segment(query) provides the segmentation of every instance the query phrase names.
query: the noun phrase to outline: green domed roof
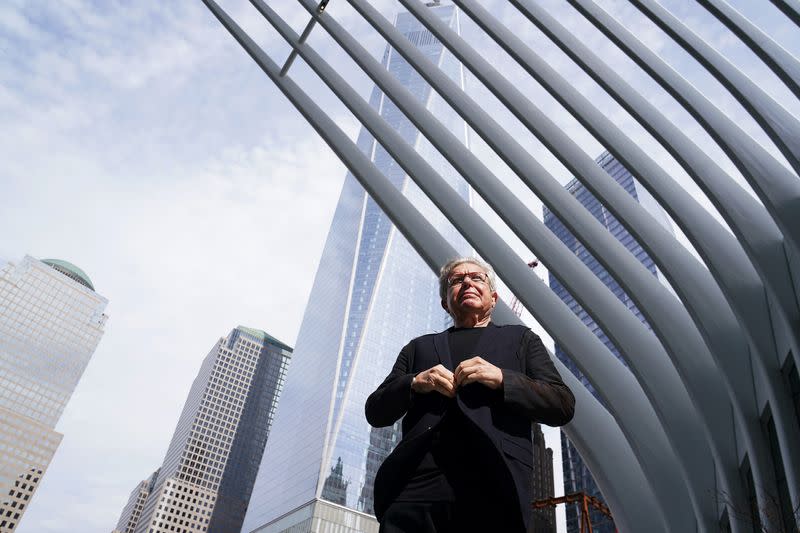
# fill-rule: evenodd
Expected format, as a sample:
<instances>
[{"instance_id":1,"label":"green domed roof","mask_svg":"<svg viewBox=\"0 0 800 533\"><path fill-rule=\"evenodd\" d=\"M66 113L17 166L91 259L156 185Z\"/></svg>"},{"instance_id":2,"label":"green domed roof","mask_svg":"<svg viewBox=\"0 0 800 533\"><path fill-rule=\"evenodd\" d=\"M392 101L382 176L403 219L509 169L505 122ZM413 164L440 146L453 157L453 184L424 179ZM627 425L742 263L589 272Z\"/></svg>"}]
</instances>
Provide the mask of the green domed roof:
<instances>
[{"instance_id":1,"label":"green domed roof","mask_svg":"<svg viewBox=\"0 0 800 533\"><path fill-rule=\"evenodd\" d=\"M82 270L69 262L57 259L43 259L42 262L90 289L94 291L94 287L88 275Z\"/></svg>"}]
</instances>

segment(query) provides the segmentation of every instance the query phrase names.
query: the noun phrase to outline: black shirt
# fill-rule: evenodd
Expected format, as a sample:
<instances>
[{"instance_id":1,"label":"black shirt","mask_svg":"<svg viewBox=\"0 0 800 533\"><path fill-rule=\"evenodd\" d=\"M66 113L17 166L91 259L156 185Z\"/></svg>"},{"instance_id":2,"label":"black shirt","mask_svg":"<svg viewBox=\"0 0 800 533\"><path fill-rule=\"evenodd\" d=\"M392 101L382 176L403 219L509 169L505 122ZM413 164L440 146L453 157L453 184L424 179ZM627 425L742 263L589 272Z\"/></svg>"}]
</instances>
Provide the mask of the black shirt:
<instances>
[{"instance_id":1,"label":"black shirt","mask_svg":"<svg viewBox=\"0 0 800 533\"><path fill-rule=\"evenodd\" d=\"M470 499L467 488L476 486L472 479L476 474L474 463L476 457L481 457L485 451L486 438L462 412L453 398L441 423L432 431L431 444L396 501L423 501L428 502ZM463 361L480 354L475 353L475 348L485 328L451 328L448 334L453 370Z\"/></svg>"}]
</instances>

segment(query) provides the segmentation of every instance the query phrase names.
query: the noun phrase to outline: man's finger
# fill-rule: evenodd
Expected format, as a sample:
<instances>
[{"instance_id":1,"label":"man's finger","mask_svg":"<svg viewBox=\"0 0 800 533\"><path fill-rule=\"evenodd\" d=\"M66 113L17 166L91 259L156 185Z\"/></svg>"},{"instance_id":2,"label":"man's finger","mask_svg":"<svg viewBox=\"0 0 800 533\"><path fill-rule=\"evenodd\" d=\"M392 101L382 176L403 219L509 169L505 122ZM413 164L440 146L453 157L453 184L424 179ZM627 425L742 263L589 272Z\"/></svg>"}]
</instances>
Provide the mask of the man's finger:
<instances>
[{"instance_id":1,"label":"man's finger","mask_svg":"<svg viewBox=\"0 0 800 533\"><path fill-rule=\"evenodd\" d=\"M474 360L473 359L462 361L464 362L460 363L456 369L455 374L457 380L461 373L467 369L473 368L477 364Z\"/></svg>"},{"instance_id":2,"label":"man's finger","mask_svg":"<svg viewBox=\"0 0 800 533\"><path fill-rule=\"evenodd\" d=\"M454 396L454 389L453 385L450 381L446 380L437 379L436 390L446 396L450 397Z\"/></svg>"},{"instance_id":3,"label":"man's finger","mask_svg":"<svg viewBox=\"0 0 800 533\"><path fill-rule=\"evenodd\" d=\"M453 388L453 381L450 379L445 378L441 376L437 376L437 383L442 387L448 390L452 390Z\"/></svg>"},{"instance_id":4,"label":"man's finger","mask_svg":"<svg viewBox=\"0 0 800 533\"><path fill-rule=\"evenodd\" d=\"M463 361L459 364L459 368L463 369L467 368L471 368L482 364L482 362L479 357L475 357Z\"/></svg>"},{"instance_id":5,"label":"man's finger","mask_svg":"<svg viewBox=\"0 0 800 533\"><path fill-rule=\"evenodd\" d=\"M453 380L454 376L454 374L444 367L438 368L440 367L434 367L432 370L434 374L442 377L448 380Z\"/></svg>"},{"instance_id":6,"label":"man's finger","mask_svg":"<svg viewBox=\"0 0 800 533\"><path fill-rule=\"evenodd\" d=\"M443 390L445 386L449 383L449 380L437 374L432 372L430 375L431 383L433 390Z\"/></svg>"},{"instance_id":7,"label":"man's finger","mask_svg":"<svg viewBox=\"0 0 800 533\"><path fill-rule=\"evenodd\" d=\"M480 382L483 376L482 372L479 369L470 373L463 378L460 384L464 385L475 382Z\"/></svg>"},{"instance_id":8,"label":"man's finger","mask_svg":"<svg viewBox=\"0 0 800 533\"><path fill-rule=\"evenodd\" d=\"M467 383L469 383L469 377L480 371L480 367L474 366L463 369L459 376L457 380L457 384L460 385Z\"/></svg>"}]
</instances>

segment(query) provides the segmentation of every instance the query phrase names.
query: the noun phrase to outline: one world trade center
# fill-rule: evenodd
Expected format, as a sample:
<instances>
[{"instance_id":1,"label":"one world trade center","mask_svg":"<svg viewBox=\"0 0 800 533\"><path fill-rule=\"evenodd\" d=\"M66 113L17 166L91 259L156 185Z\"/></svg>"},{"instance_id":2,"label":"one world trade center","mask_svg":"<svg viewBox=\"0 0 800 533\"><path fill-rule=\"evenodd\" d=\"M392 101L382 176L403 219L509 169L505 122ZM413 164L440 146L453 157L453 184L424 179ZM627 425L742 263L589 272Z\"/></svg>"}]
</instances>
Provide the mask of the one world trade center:
<instances>
[{"instance_id":1,"label":"one world trade center","mask_svg":"<svg viewBox=\"0 0 800 533\"><path fill-rule=\"evenodd\" d=\"M440 305L437 280L428 267L349 172L341 193L307 305L283 393L256 480L242 531L297 533L330 530L367 533L378 530L373 514L372 486L377 468L399 440L399 421L394 427L373 429L364 418L364 400L387 375L400 349L413 337L447 328L451 321ZM469 253L468 245L368 131L362 129L357 144L385 176L415 204L419 210L458 251ZM468 201L471 194L466 183L389 99L376 86L370 97L370 104ZM381 63L465 144L469 143L466 125L395 50L387 46ZM420 50L463 88L464 73L459 62L410 13L398 13L394 25ZM458 32L459 16L455 6L435 3L428 8Z\"/></svg>"}]
</instances>

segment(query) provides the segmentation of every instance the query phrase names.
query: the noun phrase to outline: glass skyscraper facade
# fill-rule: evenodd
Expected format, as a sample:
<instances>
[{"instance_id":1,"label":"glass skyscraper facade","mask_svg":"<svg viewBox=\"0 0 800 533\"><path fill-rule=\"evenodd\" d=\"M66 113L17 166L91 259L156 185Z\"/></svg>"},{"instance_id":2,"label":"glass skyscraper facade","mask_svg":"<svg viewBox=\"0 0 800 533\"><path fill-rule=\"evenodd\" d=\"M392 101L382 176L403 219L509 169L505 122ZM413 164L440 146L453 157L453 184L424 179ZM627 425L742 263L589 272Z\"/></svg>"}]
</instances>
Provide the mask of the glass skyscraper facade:
<instances>
[{"instance_id":1,"label":"glass skyscraper facade","mask_svg":"<svg viewBox=\"0 0 800 533\"><path fill-rule=\"evenodd\" d=\"M451 321L441 307L436 277L351 174L347 174L305 312L285 390L253 492L243 531L268 531L317 532L332 526L343 532L378 531L373 514L372 486L377 468L400 439L399 423L391 428L371 429L364 417L364 401L388 373L400 349L413 337L447 328ZM357 138L360 149L371 157L377 167L459 251L469 252L465 242L399 166L365 129ZM468 201L471 194L465 182L380 90L374 88L369 103ZM463 142L468 142L465 124L397 52L387 46L381 63ZM397 14L395 27L463 88L463 73L460 63L409 13ZM432 5L428 8L458 32L459 14L453 5Z\"/></svg>"},{"instance_id":2,"label":"glass skyscraper facade","mask_svg":"<svg viewBox=\"0 0 800 533\"><path fill-rule=\"evenodd\" d=\"M28 506L62 438L54 429L103 334L107 300L95 292L93 284L85 272L71 263L55 259L38 260L26 255L19 263L8 263L0 267L0 533L14 531Z\"/></svg>"},{"instance_id":3,"label":"glass skyscraper facade","mask_svg":"<svg viewBox=\"0 0 800 533\"><path fill-rule=\"evenodd\" d=\"M228 533L240 530L264 447L268 438L292 349L260 330L239 326L226 337L220 339L205 358L191 388L163 463L150 489L134 531L138 533L164 533L168 532L197 533L205 532Z\"/></svg>"},{"instance_id":4,"label":"glass skyscraper facade","mask_svg":"<svg viewBox=\"0 0 800 533\"><path fill-rule=\"evenodd\" d=\"M663 278L652 259L627 230L576 178L564 187L602 224L655 276L664 282ZM621 300L636 317L646 324L644 316L618 283L572 234L556 216L544 207L544 224ZM581 492L603 499L601 494L590 472L573 445L562 431L561 437L563 478L565 494ZM611 154L605 152L596 159L597 164L616 180L630 195L638 201L666 228L671 228L668 218L652 197ZM598 337L616 357L622 360L619 352L605 333L552 274L548 277L550 287ZM556 342L555 354L581 381L599 399L597 392ZM593 530L602 533L614 533L614 524L600 513L594 510L590 511ZM580 529L580 511L577 504L568 504L566 508L567 528L568 533L578 533Z\"/></svg>"}]
</instances>

